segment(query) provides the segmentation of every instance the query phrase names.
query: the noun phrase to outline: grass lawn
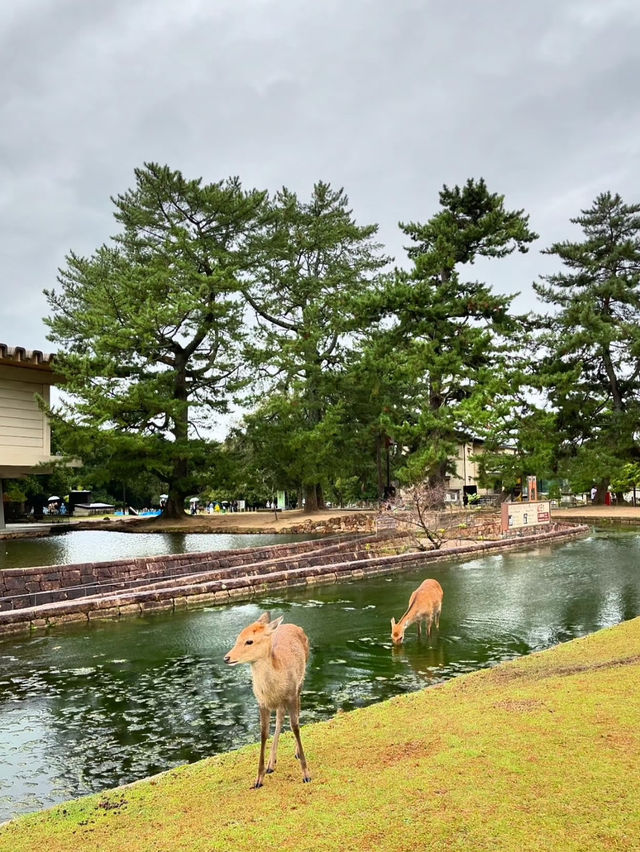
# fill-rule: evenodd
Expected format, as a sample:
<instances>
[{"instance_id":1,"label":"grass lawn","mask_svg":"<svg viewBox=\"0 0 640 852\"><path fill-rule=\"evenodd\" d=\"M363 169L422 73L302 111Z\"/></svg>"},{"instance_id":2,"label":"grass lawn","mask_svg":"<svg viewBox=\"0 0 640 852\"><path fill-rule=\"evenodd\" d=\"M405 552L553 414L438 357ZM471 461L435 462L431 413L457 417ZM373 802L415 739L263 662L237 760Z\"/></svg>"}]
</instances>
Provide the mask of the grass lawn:
<instances>
[{"instance_id":1,"label":"grass lawn","mask_svg":"<svg viewBox=\"0 0 640 852\"><path fill-rule=\"evenodd\" d=\"M259 791L250 789L257 767L256 745L177 769L151 779L21 818L0 828L1 852L84 850L122 852L179 850L239 852L260 849L305 850L466 850L531 850L550 851L640 850L640 618L613 628L495 668L461 677L447 684L304 727L302 734L314 781L303 785L289 732L281 739L278 766Z\"/></svg>"}]
</instances>

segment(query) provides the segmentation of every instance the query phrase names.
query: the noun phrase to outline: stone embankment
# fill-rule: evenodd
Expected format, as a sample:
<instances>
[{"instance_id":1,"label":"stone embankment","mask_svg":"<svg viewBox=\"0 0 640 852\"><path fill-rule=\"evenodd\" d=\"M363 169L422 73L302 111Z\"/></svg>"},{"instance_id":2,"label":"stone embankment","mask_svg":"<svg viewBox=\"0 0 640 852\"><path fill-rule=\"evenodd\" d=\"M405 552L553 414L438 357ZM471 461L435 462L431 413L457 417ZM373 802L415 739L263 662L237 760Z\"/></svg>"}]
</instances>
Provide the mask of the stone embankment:
<instances>
[{"instance_id":1,"label":"stone embankment","mask_svg":"<svg viewBox=\"0 0 640 852\"><path fill-rule=\"evenodd\" d=\"M157 610L173 610L245 599L278 589L293 588L392 573L417 567L431 561L467 557L482 553L535 545L583 535L590 530L585 526L554 524L546 532L503 540L467 542L436 551L407 550L409 539L404 535L391 532L359 537L349 536L242 550L161 556L104 563L93 563L0 571L0 634L18 633L76 621L117 618Z\"/></svg>"},{"instance_id":2,"label":"stone embankment","mask_svg":"<svg viewBox=\"0 0 640 852\"><path fill-rule=\"evenodd\" d=\"M580 524L586 524L597 527L623 527L640 528L640 506L619 505L609 506L590 505L584 506L578 506L571 508L553 509L553 517L564 522Z\"/></svg>"}]
</instances>

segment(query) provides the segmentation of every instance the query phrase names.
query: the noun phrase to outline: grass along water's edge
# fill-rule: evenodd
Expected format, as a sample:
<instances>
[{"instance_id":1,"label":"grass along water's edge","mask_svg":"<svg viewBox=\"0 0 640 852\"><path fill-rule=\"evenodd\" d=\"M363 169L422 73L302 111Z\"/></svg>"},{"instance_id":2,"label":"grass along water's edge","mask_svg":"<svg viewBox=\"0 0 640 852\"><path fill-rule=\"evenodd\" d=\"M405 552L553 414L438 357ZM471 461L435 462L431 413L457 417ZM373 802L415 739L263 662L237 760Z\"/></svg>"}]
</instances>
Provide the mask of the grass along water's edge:
<instances>
[{"instance_id":1,"label":"grass along water's edge","mask_svg":"<svg viewBox=\"0 0 640 852\"><path fill-rule=\"evenodd\" d=\"M303 786L290 732L282 736L277 769L260 790L250 789L258 765L256 744L122 787L17 819L0 828L0 852L88 850L137 852L141 850L240 851L275 845L284 850L545 850L640 850L640 618L592 635L421 691L303 727L302 734L314 781Z\"/></svg>"}]
</instances>

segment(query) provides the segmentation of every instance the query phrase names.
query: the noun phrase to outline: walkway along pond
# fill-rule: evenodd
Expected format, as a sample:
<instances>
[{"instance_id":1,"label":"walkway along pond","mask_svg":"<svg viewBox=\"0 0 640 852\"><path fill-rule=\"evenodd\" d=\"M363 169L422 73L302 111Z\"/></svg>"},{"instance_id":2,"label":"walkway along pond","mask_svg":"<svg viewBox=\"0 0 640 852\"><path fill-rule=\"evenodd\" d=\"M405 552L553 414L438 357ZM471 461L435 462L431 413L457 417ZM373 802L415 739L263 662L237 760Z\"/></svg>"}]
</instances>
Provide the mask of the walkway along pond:
<instances>
[{"instance_id":1,"label":"walkway along pond","mask_svg":"<svg viewBox=\"0 0 640 852\"><path fill-rule=\"evenodd\" d=\"M0 717L3 733L0 743L0 819L129 781L259 739L257 712L248 669L228 669L222 659L240 630L266 607L303 627L311 639L312 653L303 695L303 724L414 690L600 629L640 614L640 535L608 533L564 543L458 561L438 562L407 573L296 590L280 590L258 600L184 612L149 614L139 618L76 624L27 637L8 637L0 642ZM427 575L437 578L445 590L440 632L429 642L417 642L415 627L408 631L405 645L397 651L391 648L389 620L402 614L411 592Z\"/></svg>"}]
</instances>

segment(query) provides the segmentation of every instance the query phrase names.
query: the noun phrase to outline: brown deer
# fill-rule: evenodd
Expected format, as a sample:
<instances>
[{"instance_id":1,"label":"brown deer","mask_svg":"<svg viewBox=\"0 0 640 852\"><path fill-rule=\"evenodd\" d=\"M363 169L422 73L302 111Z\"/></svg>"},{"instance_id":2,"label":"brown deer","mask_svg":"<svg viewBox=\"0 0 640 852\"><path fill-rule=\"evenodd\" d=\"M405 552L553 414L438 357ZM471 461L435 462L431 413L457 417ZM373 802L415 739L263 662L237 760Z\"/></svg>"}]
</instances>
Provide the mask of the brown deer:
<instances>
[{"instance_id":1,"label":"brown deer","mask_svg":"<svg viewBox=\"0 0 640 852\"><path fill-rule=\"evenodd\" d=\"M433 622L438 629L442 605L443 591L439 583L433 579L426 579L411 595L407 611L396 624L395 618L391 618L391 637L394 644L398 645L402 643L406 629L414 622L418 622L418 636L421 636L421 622L425 622L427 637L430 636Z\"/></svg>"},{"instance_id":2,"label":"brown deer","mask_svg":"<svg viewBox=\"0 0 640 852\"><path fill-rule=\"evenodd\" d=\"M281 624L283 616L272 621L269 612L264 612L258 620L245 628L239 635L234 646L224 658L226 664L250 663L254 694L258 702L261 726L261 745L257 780L254 787L259 788L263 785L265 770L265 747L270 728L271 712L276 710L276 723L269 761L265 773L272 773L276 766L278 742L286 711L289 713L290 722L297 746L296 757L300 759L304 784L311 780L301 740L299 726L300 696L309 654L309 644L307 636L301 628L292 624Z\"/></svg>"}]
</instances>

